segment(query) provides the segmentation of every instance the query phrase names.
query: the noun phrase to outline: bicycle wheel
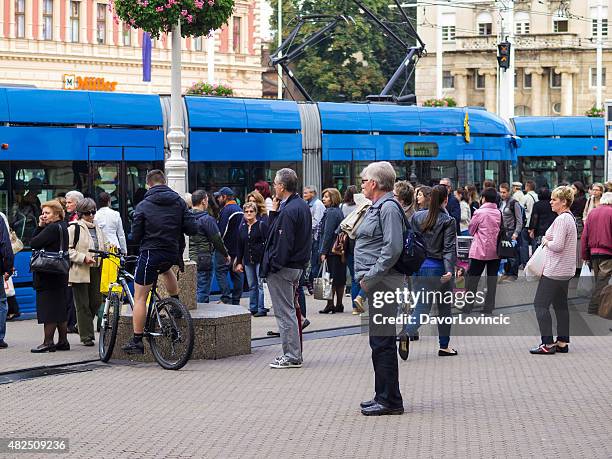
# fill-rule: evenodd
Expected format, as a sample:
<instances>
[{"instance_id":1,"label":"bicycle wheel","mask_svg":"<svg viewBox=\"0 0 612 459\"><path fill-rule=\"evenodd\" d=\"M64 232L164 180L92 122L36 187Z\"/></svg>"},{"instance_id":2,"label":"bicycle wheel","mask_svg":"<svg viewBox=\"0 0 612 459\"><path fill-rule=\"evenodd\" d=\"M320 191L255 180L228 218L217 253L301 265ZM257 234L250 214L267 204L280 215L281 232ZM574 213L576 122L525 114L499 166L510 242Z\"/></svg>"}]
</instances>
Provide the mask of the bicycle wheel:
<instances>
[{"instance_id":1,"label":"bicycle wheel","mask_svg":"<svg viewBox=\"0 0 612 459\"><path fill-rule=\"evenodd\" d=\"M99 339L99 353L100 359L104 362L108 362L112 355L116 340L119 323L121 304L118 294L114 292L111 292L108 298L108 310L105 310L102 320Z\"/></svg>"},{"instance_id":2,"label":"bicycle wheel","mask_svg":"<svg viewBox=\"0 0 612 459\"><path fill-rule=\"evenodd\" d=\"M165 298L156 303L149 318L148 329L148 339L155 359L164 369L177 370L183 367L191 357L194 345L194 327L190 313L184 305L174 298Z\"/></svg>"}]
</instances>

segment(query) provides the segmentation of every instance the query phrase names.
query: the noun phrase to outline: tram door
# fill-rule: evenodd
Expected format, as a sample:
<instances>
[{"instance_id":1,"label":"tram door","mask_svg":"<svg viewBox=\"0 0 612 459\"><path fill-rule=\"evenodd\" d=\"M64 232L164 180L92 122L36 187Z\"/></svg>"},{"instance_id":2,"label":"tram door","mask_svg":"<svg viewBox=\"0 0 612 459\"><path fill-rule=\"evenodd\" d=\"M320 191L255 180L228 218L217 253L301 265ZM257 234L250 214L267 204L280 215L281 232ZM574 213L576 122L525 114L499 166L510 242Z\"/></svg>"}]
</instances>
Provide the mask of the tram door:
<instances>
[{"instance_id":1,"label":"tram door","mask_svg":"<svg viewBox=\"0 0 612 459\"><path fill-rule=\"evenodd\" d=\"M114 210L120 212L128 244L128 249L131 253L136 247L131 247L129 235L131 231L131 226L136 205L143 199L146 192L146 175L150 170L158 168L163 169L163 162L154 160L155 148L145 147L89 147L89 185L88 193L97 203L100 192L107 192L111 198L110 207Z\"/></svg>"}]
</instances>

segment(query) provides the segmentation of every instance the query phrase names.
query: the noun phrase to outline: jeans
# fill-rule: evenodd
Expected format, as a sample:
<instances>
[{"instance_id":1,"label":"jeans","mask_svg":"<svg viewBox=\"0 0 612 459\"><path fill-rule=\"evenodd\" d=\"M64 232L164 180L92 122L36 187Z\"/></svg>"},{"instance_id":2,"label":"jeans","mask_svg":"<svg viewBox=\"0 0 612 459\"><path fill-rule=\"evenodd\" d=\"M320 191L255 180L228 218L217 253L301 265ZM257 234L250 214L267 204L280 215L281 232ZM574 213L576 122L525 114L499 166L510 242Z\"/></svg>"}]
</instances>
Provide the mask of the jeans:
<instances>
[{"instance_id":1,"label":"jeans","mask_svg":"<svg viewBox=\"0 0 612 459\"><path fill-rule=\"evenodd\" d=\"M250 299L249 308L252 313L256 313L258 312L265 313L266 311L264 304L263 279L259 277L258 273L259 273L260 264L255 264L255 265L246 263L244 266L246 276L249 289L249 295Z\"/></svg>"},{"instance_id":2,"label":"jeans","mask_svg":"<svg viewBox=\"0 0 612 459\"><path fill-rule=\"evenodd\" d=\"M421 324L421 314L429 314L431 310L432 304L425 301L424 297L429 292L441 292L443 296L445 291L450 290L451 282L441 283L440 277L446 273L443 266L436 267L422 268L416 273L414 280L414 289L415 295L419 295L418 300L408 322L404 327L404 332L410 336L415 336ZM439 343L441 349L447 348L450 340L451 324L442 323L438 325ZM446 302L440 302L438 305L438 312L440 317L451 317L451 304Z\"/></svg>"},{"instance_id":3,"label":"jeans","mask_svg":"<svg viewBox=\"0 0 612 459\"><path fill-rule=\"evenodd\" d=\"M569 334L569 324L570 322L568 304L568 292L569 280L561 280L553 279L542 276L539 282L534 300L534 305L541 334L542 344L553 344L552 327L552 317L550 311L550 306L552 302L557 321L557 340L568 343L570 341Z\"/></svg>"},{"instance_id":4,"label":"jeans","mask_svg":"<svg viewBox=\"0 0 612 459\"><path fill-rule=\"evenodd\" d=\"M497 275L500 264L500 259L484 260L470 259L470 262L467 274L466 289L467 291L475 293L477 289L480 278L486 266L487 274L487 281L486 279L487 291L485 301L482 308L483 312L492 312L495 307L495 299L497 283ZM472 305L470 305L470 311Z\"/></svg>"},{"instance_id":5,"label":"jeans","mask_svg":"<svg viewBox=\"0 0 612 459\"><path fill-rule=\"evenodd\" d=\"M313 238L312 243L311 255L310 266L310 271L309 275L308 280L309 285L312 285L314 278L318 277L320 266L319 244L320 240L314 240Z\"/></svg>"},{"instance_id":6,"label":"jeans","mask_svg":"<svg viewBox=\"0 0 612 459\"><path fill-rule=\"evenodd\" d=\"M528 262L530 258L529 251L529 247L532 247L532 253L536 251L537 246L535 240L536 239L531 239L529 235L528 230L524 228L521 232L519 240L519 244L520 264L524 265Z\"/></svg>"},{"instance_id":7,"label":"jeans","mask_svg":"<svg viewBox=\"0 0 612 459\"><path fill-rule=\"evenodd\" d=\"M0 341L3 341L6 335L6 321L8 310L8 306L6 294L3 285L0 289Z\"/></svg>"},{"instance_id":8,"label":"jeans","mask_svg":"<svg viewBox=\"0 0 612 459\"><path fill-rule=\"evenodd\" d=\"M243 284L243 274L235 272L230 268L235 260L233 256L230 265L226 264L224 257L219 253L215 252L216 269L215 272L218 285L221 290L222 294L220 299L222 303L238 305L242 294ZM228 280L228 272L233 285L231 289Z\"/></svg>"},{"instance_id":9,"label":"jeans","mask_svg":"<svg viewBox=\"0 0 612 459\"><path fill-rule=\"evenodd\" d=\"M347 266L348 266L351 278L351 297L353 302L357 296L365 297L365 293L360 287L359 282L355 279L354 262L354 252L349 252L347 256Z\"/></svg>"},{"instance_id":10,"label":"jeans","mask_svg":"<svg viewBox=\"0 0 612 459\"><path fill-rule=\"evenodd\" d=\"M211 286L213 271L197 271L197 290L196 297L197 303L210 303L210 294Z\"/></svg>"}]
</instances>

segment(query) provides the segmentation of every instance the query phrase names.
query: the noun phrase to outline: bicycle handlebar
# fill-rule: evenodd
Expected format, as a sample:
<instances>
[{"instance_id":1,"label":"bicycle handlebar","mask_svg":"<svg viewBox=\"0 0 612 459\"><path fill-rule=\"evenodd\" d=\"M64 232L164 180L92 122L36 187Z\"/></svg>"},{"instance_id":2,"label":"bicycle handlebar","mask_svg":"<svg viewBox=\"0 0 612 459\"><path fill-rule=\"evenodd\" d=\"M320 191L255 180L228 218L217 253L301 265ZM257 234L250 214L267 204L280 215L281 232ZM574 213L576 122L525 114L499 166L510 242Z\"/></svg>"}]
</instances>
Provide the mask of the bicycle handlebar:
<instances>
[{"instance_id":1,"label":"bicycle handlebar","mask_svg":"<svg viewBox=\"0 0 612 459\"><path fill-rule=\"evenodd\" d=\"M133 255L131 256L122 254L121 252L117 253L114 253L105 251L90 249L87 252L95 254L103 258L107 258L110 256L115 256L127 262L133 261L137 260L138 256Z\"/></svg>"}]
</instances>

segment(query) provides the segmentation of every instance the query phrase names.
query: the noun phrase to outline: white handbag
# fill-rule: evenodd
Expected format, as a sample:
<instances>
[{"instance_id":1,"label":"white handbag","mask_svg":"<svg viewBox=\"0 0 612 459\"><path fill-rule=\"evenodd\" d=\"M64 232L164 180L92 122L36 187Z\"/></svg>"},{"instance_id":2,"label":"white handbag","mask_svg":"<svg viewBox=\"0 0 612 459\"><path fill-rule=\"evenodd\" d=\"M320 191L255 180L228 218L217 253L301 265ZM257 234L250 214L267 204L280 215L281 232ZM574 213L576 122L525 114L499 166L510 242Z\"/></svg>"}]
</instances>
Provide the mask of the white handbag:
<instances>
[{"instance_id":1,"label":"white handbag","mask_svg":"<svg viewBox=\"0 0 612 459\"><path fill-rule=\"evenodd\" d=\"M588 298L592 296L594 289L594 276L587 263L584 263L582 267L576 290L577 296L582 297Z\"/></svg>"},{"instance_id":2,"label":"white handbag","mask_svg":"<svg viewBox=\"0 0 612 459\"><path fill-rule=\"evenodd\" d=\"M527 277L532 277L538 280L543 275L545 259L546 258L545 249L544 245L539 245L525 266L524 272Z\"/></svg>"},{"instance_id":3,"label":"white handbag","mask_svg":"<svg viewBox=\"0 0 612 459\"><path fill-rule=\"evenodd\" d=\"M327 269L327 259L321 265L319 276L313 280L314 298L318 300L333 300L333 292L331 276Z\"/></svg>"},{"instance_id":4,"label":"white handbag","mask_svg":"<svg viewBox=\"0 0 612 459\"><path fill-rule=\"evenodd\" d=\"M12 297L16 294L14 286L12 279L12 277L9 277L8 280L4 280L4 287L5 293L7 297Z\"/></svg>"}]
</instances>

